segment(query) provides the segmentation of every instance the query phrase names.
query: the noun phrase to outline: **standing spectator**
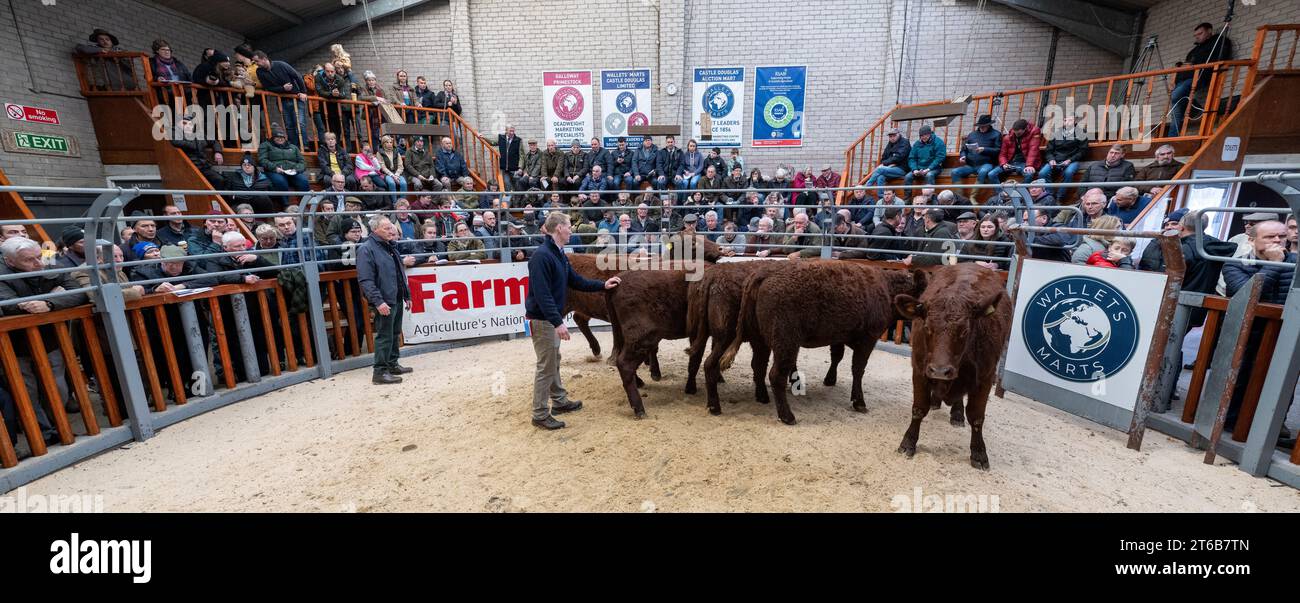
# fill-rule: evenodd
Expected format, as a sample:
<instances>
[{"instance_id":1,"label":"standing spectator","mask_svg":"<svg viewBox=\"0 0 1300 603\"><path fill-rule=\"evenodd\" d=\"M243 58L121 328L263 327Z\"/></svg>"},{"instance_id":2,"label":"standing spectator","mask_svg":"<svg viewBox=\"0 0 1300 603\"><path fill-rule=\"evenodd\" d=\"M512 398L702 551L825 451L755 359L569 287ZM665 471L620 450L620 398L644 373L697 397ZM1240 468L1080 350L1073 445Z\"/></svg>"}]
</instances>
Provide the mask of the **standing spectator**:
<instances>
[{"instance_id":1,"label":"standing spectator","mask_svg":"<svg viewBox=\"0 0 1300 603\"><path fill-rule=\"evenodd\" d=\"M997 162L1001 154L1002 134L992 127L993 122L990 115L981 115L976 122L976 129L965 137L958 159L960 165L952 171L951 176L955 184L974 173L977 183L986 184L996 182L988 175L998 167ZM971 198L976 198L973 192Z\"/></svg>"},{"instance_id":2,"label":"standing spectator","mask_svg":"<svg viewBox=\"0 0 1300 603\"><path fill-rule=\"evenodd\" d=\"M265 52L259 50L253 53L252 59L258 65L257 78L264 89L280 94L292 95L278 98L280 110L283 116L287 139L295 148L302 149L307 138L301 134L300 128L308 114L306 105L307 97L307 88L301 75L291 66L283 61L271 61ZM297 190L306 190L305 184L302 189ZM275 129L273 126L273 139Z\"/></svg>"},{"instance_id":3,"label":"standing spectator","mask_svg":"<svg viewBox=\"0 0 1300 603\"><path fill-rule=\"evenodd\" d=\"M175 245L184 247L189 238L198 230L187 222L183 217L183 213L175 204L167 204L163 210L164 216L168 218L165 226L157 231L157 238L162 245Z\"/></svg>"},{"instance_id":4,"label":"standing spectator","mask_svg":"<svg viewBox=\"0 0 1300 603\"><path fill-rule=\"evenodd\" d=\"M452 190L453 181L459 183L460 189L470 191L474 190L474 184L463 156L453 149L453 140L449 137L443 137L435 162L435 170L439 176L445 190Z\"/></svg>"},{"instance_id":5,"label":"standing spectator","mask_svg":"<svg viewBox=\"0 0 1300 603\"><path fill-rule=\"evenodd\" d=\"M1072 262L1078 264L1085 264L1094 253L1107 251L1113 239L1106 235L1095 234L1083 236L1078 246L1074 250L1071 257ZM1100 230L1120 230L1122 226L1118 217L1108 215L1094 219L1090 228Z\"/></svg>"},{"instance_id":6,"label":"standing spectator","mask_svg":"<svg viewBox=\"0 0 1300 603\"><path fill-rule=\"evenodd\" d=\"M1134 165L1130 162L1124 159L1126 150L1123 144L1115 144L1110 147L1105 160L1091 163L1085 171L1083 182L1092 183L1123 182L1134 180L1136 172ZM1107 196L1112 196L1117 191L1116 187L1102 187Z\"/></svg>"},{"instance_id":7,"label":"standing spectator","mask_svg":"<svg viewBox=\"0 0 1300 603\"><path fill-rule=\"evenodd\" d=\"M455 90L452 80L444 80L442 84L443 89L435 94L433 98L433 108L436 109L453 111L458 116L462 114L462 108L459 97Z\"/></svg>"},{"instance_id":8,"label":"standing spectator","mask_svg":"<svg viewBox=\"0 0 1300 603\"><path fill-rule=\"evenodd\" d=\"M402 382L401 374L413 373L413 369L399 365L403 311L409 308L410 294L406 281L405 268L414 265L415 257L401 257L394 243L398 237L398 230L386 216L376 216L370 219L371 236L357 249L357 281L361 291L374 310L375 353L372 382L376 384L390 384Z\"/></svg>"},{"instance_id":9,"label":"standing spectator","mask_svg":"<svg viewBox=\"0 0 1300 603\"><path fill-rule=\"evenodd\" d=\"M943 163L946 158L946 146L942 138L934 135L932 127L928 124L920 127L918 141L911 145L907 162L908 171L903 177L905 186L910 186L916 179L924 179L927 184L934 185L938 176L942 170ZM909 189L906 194L911 194Z\"/></svg>"},{"instance_id":10,"label":"standing spectator","mask_svg":"<svg viewBox=\"0 0 1300 603\"><path fill-rule=\"evenodd\" d=\"M1040 142L1041 133L1038 127L1022 118L1013 123L1012 128L1004 135L998 160L999 166L990 172L988 177L991 182L998 182L1004 173L1012 173L1017 176L1023 176L1025 180L1032 180L1041 164Z\"/></svg>"},{"instance_id":11,"label":"standing spectator","mask_svg":"<svg viewBox=\"0 0 1300 603\"><path fill-rule=\"evenodd\" d=\"M86 70L92 79L94 88L98 90L116 91L135 90L136 86L133 64L129 58L96 58L87 60ZM75 48L76 53L83 56L91 56L109 53L121 53L118 38L104 29L96 28L88 38L88 43L78 44Z\"/></svg>"},{"instance_id":12,"label":"standing spectator","mask_svg":"<svg viewBox=\"0 0 1300 603\"><path fill-rule=\"evenodd\" d=\"M315 108L312 112L314 123L318 136L318 142L323 144L326 137L331 134L335 135L337 144L337 135L342 134L344 142L338 147L346 152L347 143L351 141L352 120L344 116L344 109L337 101L349 99L351 92L350 82L341 74L332 62L326 62L314 72L315 91L318 96L330 102L311 101ZM330 152L336 152L333 146Z\"/></svg>"},{"instance_id":13,"label":"standing spectator","mask_svg":"<svg viewBox=\"0 0 1300 603\"><path fill-rule=\"evenodd\" d=\"M0 281L0 302L46 294L77 290L81 287L72 273L42 274L41 245L24 237L12 237L0 244L0 255L3 259L0 269L0 275L30 274L22 278ZM7 375L10 381L21 379L30 398L41 402L32 405L42 437L47 444L53 444L60 436L49 420L46 409L55 403L40 385L36 363L26 337L12 337L11 341L18 363L20 375ZM69 400L67 384L65 380L66 366L53 324L37 327L46 350L43 362L47 363L54 377L54 385L60 400ZM3 315L41 314L74 307L86 303L88 298L84 293L72 293L45 300L32 300L1 308Z\"/></svg>"},{"instance_id":14,"label":"standing spectator","mask_svg":"<svg viewBox=\"0 0 1300 603\"><path fill-rule=\"evenodd\" d=\"M433 102L435 94L428 86L425 76L418 76L416 80L416 85L412 91L413 97L412 104L426 109L433 108ZM430 122L430 113L421 110L418 114L418 123L422 124Z\"/></svg>"},{"instance_id":15,"label":"standing spectator","mask_svg":"<svg viewBox=\"0 0 1300 603\"><path fill-rule=\"evenodd\" d=\"M221 93L214 93L212 89L232 87L227 75L232 70L231 62L228 56L220 51L216 51L204 61L196 66L192 74L192 80L197 89L196 95L198 104L202 107L207 107L218 103L214 102L214 96Z\"/></svg>"},{"instance_id":16,"label":"standing spectator","mask_svg":"<svg viewBox=\"0 0 1300 603\"><path fill-rule=\"evenodd\" d=\"M155 39L151 46L154 54L150 61L151 69L156 81L171 83L187 83L191 81L191 74L189 70L179 59L174 57L172 49L169 43L162 39Z\"/></svg>"},{"instance_id":17,"label":"standing spectator","mask_svg":"<svg viewBox=\"0 0 1300 603\"><path fill-rule=\"evenodd\" d=\"M270 181L272 190L301 192L310 190L305 173L306 164L300 149L289 142L288 133L278 124L272 124L272 137L270 141L263 142L258 151L258 162ZM288 204L288 197L280 197L281 209Z\"/></svg>"},{"instance_id":18,"label":"standing spectator","mask_svg":"<svg viewBox=\"0 0 1300 603\"><path fill-rule=\"evenodd\" d=\"M1064 119L1061 127L1052 132L1044 153L1044 163L1038 175L1049 182L1072 182L1084 156L1088 147L1089 135L1080 127L1076 126L1076 118L1072 115L1068 115ZM1062 191L1058 196L1063 198L1065 189L1058 189Z\"/></svg>"},{"instance_id":19,"label":"standing spectator","mask_svg":"<svg viewBox=\"0 0 1300 603\"><path fill-rule=\"evenodd\" d=\"M420 106L414 87L410 85L408 73L404 70L399 69L395 75L395 82L391 89L394 104L406 107ZM416 112L410 109L406 109L402 111L402 118L405 123L416 123Z\"/></svg>"},{"instance_id":20,"label":"standing spectator","mask_svg":"<svg viewBox=\"0 0 1300 603\"><path fill-rule=\"evenodd\" d=\"M582 277L572 269L561 247L569 240L571 233L568 217L559 212L550 212L542 229L547 237L529 261L529 285L525 308L537 361L533 400L532 424L541 428L550 430L562 428L566 424L555 419L551 414L579 410L583 403L571 399L559 380L560 341L570 339L563 315L568 288L591 292L615 288L622 281L617 277L612 277L603 283Z\"/></svg>"},{"instance_id":21,"label":"standing spectator","mask_svg":"<svg viewBox=\"0 0 1300 603\"><path fill-rule=\"evenodd\" d=\"M898 128L891 128L887 133L887 141L881 154L879 164L873 171L866 183L869 186L880 186L885 184L888 179L901 178L907 174L911 145L907 138L903 137Z\"/></svg>"},{"instance_id":22,"label":"standing spectator","mask_svg":"<svg viewBox=\"0 0 1300 603\"><path fill-rule=\"evenodd\" d=\"M1192 103L1193 81L1195 79L1195 92L1202 93L1208 90L1212 79L1210 69L1180 71L1175 77L1174 88L1170 98L1172 119L1166 131L1166 137L1179 137L1188 106ZM1213 27L1209 22L1202 22L1194 28L1194 46L1187 54L1184 61L1176 63L1175 67L1203 64L1231 59L1233 54L1232 43L1223 33L1215 34Z\"/></svg>"},{"instance_id":23,"label":"standing spectator","mask_svg":"<svg viewBox=\"0 0 1300 603\"><path fill-rule=\"evenodd\" d=\"M504 187L506 191L526 190L528 186L521 167L521 142L515 134L515 126L507 125L504 133L498 135L497 144L499 155L499 165L504 181ZM534 140L530 144L530 151L535 150L536 144Z\"/></svg>"}]
</instances>

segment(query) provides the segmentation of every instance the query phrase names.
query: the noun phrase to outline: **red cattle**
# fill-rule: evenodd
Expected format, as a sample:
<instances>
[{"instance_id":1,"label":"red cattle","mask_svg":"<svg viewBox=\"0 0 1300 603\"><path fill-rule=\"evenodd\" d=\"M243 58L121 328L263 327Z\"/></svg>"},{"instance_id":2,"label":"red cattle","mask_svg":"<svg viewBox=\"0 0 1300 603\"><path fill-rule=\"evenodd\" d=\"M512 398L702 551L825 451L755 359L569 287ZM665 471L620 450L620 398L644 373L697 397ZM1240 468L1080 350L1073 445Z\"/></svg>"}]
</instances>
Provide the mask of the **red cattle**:
<instances>
[{"instance_id":1,"label":"red cattle","mask_svg":"<svg viewBox=\"0 0 1300 603\"><path fill-rule=\"evenodd\" d=\"M913 277L922 293L919 298L906 294L895 295L894 302L899 313L912 321L913 406L911 423L897 451L910 457L915 455L921 422L930 410L946 402L952 406L951 423L957 426L963 425L963 396L971 428L971 465L980 469L989 469L989 463L982 432L987 401L996 377L998 363L1010 333L1013 308L1002 281L996 272L969 263L937 268L927 274L914 270Z\"/></svg>"},{"instance_id":2,"label":"red cattle","mask_svg":"<svg viewBox=\"0 0 1300 603\"><path fill-rule=\"evenodd\" d=\"M606 291L605 296L614 337L614 347L618 354L616 363L630 404L637 419L644 418L645 412L637 386L639 382L636 371L640 364L651 360L660 341L667 339L679 339L687 336L686 328L688 280L686 270L628 270L619 274L622 281L618 287Z\"/></svg>"},{"instance_id":3,"label":"red cattle","mask_svg":"<svg viewBox=\"0 0 1300 603\"><path fill-rule=\"evenodd\" d=\"M878 339L895 320L892 298L895 294L913 291L912 276L907 272L842 261L790 261L777 268L751 275L744 285L737 333L719 361L723 370L729 367L742 341L749 339L754 356L753 364L756 393L762 386L762 375L768 364L768 352L772 354L771 370L767 372L781 422L793 425L796 420L788 404L785 387L797 364L799 349L841 344L853 349L851 405L855 411L866 412L861 380L869 357Z\"/></svg>"}]
</instances>

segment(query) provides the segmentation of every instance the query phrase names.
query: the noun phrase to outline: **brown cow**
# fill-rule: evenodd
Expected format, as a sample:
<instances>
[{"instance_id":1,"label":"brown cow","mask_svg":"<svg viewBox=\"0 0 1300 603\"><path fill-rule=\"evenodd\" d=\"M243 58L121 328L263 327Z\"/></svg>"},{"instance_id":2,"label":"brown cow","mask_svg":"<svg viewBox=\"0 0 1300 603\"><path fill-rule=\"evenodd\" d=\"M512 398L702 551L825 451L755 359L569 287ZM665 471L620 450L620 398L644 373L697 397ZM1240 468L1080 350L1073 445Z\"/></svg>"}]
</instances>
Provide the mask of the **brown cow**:
<instances>
[{"instance_id":1,"label":"brown cow","mask_svg":"<svg viewBox=\"0 0 1300 603\"><path fill-rule=\"evenodd\" d=\"M937 268L927 274L915 271L913 277L922 293L919 298L906 294L895 295L894 302L899 314L912 319L913 406L911 423L897 451L911 457L915 455L921 422L930 410L946 402L952 406L951 423L958 426L963 424L962 400L965 396L965 414L971 425L971 465L979 469L989 469L989 463L982 432L987 401L997 373L997 365L1010 333L1013 309L1004 284L996 272L970 263Z\"/></svg>"},{"instance_id":2,"label":"brown cow","mask_svg":"<svg viewBox=\"0 0 1300 603\"><path fill-rule=\"evenodd\" d=\"M723 370L729 367L742 341L749 339L755 358L753 362L756 392L761 385L768 353L772 354L771 370L767 372L776 402L778 416L782 422L792 425L797 423L787 401L785 387L797 364L799 349L841 344L853 349L851 405L855 411L866 412L861 380L869 357L878 339L895 320L892 298L895 294L914 291L909 272L840 261L793 261L782 263L782 267L752 274L745 283L737 333L719 361Z\"/></svg>"},{"instance_id":3,"label":"brown cow","mask_svg":"<svg viewBox=\"0 0 1300 603\"><path fill-rule=\"evenodd\" d=\"M686 329L688 282L686 270L629 270L619 273L622 282L618 287L606 291L606 300L614 337L614 347L618 354L616 363L630 404L637 419L644 418L645 412L637 386L639 381L636 371L640 364L649 361L661 340L687 337Z\"/></svg>"},{"instance_id":4,"label":"brown cow","mask_svg":"<svg viewBox=\"0 0 1300 603\"><path fill-rule=\"evenodd\" d=\"M702 279L689 285L687 330L692 340L687 352L690 356L685 394L696 393L696 376L709 338L714 342L709 354L703 362L710 414L721 415L717 384L723 382L719 359L735 336L740 313L742 288L747 278L752 274L773 269L781 262L767 261L750 261L720 264L706 271ZM831 344L831 365L824 379L824 385L832 386L836 383L838 365L844 354L844 345ZM756 381L755 400L765 404L769 401L766 387L760 378Z\"/></svg>"}]
</instances>

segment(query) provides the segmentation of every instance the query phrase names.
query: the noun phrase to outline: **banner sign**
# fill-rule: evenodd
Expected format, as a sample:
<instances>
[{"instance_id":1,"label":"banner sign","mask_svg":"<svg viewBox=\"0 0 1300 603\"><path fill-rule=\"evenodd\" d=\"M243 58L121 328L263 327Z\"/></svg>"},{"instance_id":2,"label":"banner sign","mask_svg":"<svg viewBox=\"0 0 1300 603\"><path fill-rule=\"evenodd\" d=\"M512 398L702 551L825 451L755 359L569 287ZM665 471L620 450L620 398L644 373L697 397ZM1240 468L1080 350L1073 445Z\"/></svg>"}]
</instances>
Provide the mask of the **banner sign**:
<instances>
[{"instance_id":1,"label":"banner sign","mask_svg":"<svg viewBox=\"0 0 1300 603\"><path fill-rule=\"evenodd\" d=\"M804 104L806 81L806 66L786 66L782 67L756 67L755 72L755 92L753 108L753 125L751 139L751 147L802 147L804 128Z\"/></svg>"},{"instance_id":2,"label":"banner sign","mask_svg":"<svg viewBox=\"0 0 1300 603\"><path fill-rule=\"evenodd\" d=\"M727 67L723 68L698 68L694 70L692 101L690 111L692 122L692 138L696 139L698 148L721 147L737 147L742 146L745 96L744 67ZM707 113L711 121L711 140L703 140L701 133L701 113Z\"/></svg>"},{"instance_id":3,"label":"banner sign","mask_svg":"<svg viewBox=\"0 0 1300 603\"><path fill-rule=\"evenodd\" d=\"M528 289L528 268L526 263L505 263L416 267L406 271L411 295L411 309L403 321L403 333L407 343L421 343L525 332L524 303Z\"/></svg>"},{"instance_id":4,"label":"banner sign","mask_svg":"<svg viewBox=\"0 0 1300 603\"><path fill-rule=\"evenodd\" d=\"M52 125L60 125L60 120L57 111L53 109L30 106L26 106L14 103L6 103L5 107L8 117L13 120L47 124Z\"/></svg>"},{"instance_id":5,"label":"banner sign","mask_svg":"<svg viewBox=\"0 0 1300 603\"><path fill-rule=\"evenodd\" d=\"M566 148L576 139L585 147L589 147L594 130L592 123L592 79L590 71L543 71L543 97L546 139L555 139L559 148Z\"/></svg>"},{"instance_id":6,"label":"banner sign","mask_svg":"<svg viewBox=\"0 0 1300 603\"><path fill-rule=\"evenodd\" d=\"M1056 406L1064 398L1095 401L1112 410L1090 413L1091 417L1127 431L1127 419L1135 408L1159 313L1161 296L1152 292L1164 291L1167 276L1162 273L1134 271L1029 259L1023 262L1009 347L1006 356L1004 383L1031 381L1044 388L1006 387ZM1061 396L1049 392L1065 392Z\"/></svg>"},{"instance_id":7,"label":"banner sign","mask_svg":"<svg viewBox=\"0 0 1300 603\"><path fill-rule=\"evenodd\" d=\"M641 136L627 136L628 129L632 126L643 126L652 124L651 70L647 69L617 69L600 71L603 140L602 145L606 148L616 148L618 138L626 135L629 149L638 149L642 143Z\"/></svg>"}]
</instances>

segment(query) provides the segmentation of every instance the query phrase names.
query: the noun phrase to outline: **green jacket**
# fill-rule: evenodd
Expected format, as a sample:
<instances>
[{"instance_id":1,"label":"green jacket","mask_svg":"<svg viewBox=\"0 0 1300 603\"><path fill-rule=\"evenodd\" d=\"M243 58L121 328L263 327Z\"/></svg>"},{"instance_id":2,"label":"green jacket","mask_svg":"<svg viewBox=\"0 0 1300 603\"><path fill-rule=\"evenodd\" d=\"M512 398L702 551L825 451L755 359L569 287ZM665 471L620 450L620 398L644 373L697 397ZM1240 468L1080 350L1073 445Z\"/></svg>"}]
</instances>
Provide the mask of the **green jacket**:
<instances>
[{"instance_id":1,"label":"green jacket","mask_svg":"<svg viewBox=\"0 0 1300 603\"><path fill-rule=\"evenodd\" d=\"M543 167L542 162L543 152L539 150L534 152L529 152L525 154L522 164L522 169L526 176L536 178L540 178L542 175Z\"/></svg>"},{"instance_id":2,"label":"green jacket","mask_svg":"<svg viewBox=\"0 0 1300 603\"><path fill-rule=\"evenodd\" d=\"M543 152L541 161L542 167L542 177L549 178L553 177L560 178L564 176L565 161L564 156L558 150L554 152L549 151Z\"/></svg>"},{"instance_id":3,"label":"green jacket","mask_svg":"<svg viewBox=\"0 0 1300 603\"><path fill-rule=\"evenodd\" d=\"M300 173L304 172L306 165L303 157L298 147L287 143L283 147L275 145L271 140L261 143L258 153L258 161L262 170L267 173L275 173L277 168L288 170L295 170Z\"/></svg>"},{"instance_id":4,"label":"green jacket","mask_svg":"<svg viewBox=\"0 0 1300 603\"><path fill-rule=\"evenodd\" d=\"M430 178L435 177L434 158L427 148L420 150L413 147L406 151L405 166L405 170L408 176Z\"/></svg>"},{"instance_id":5,"label":"green jacket","mask_svg":"<svg viewBox=\"0 0 1300 603\"><path fill-rule=\"evenodd\" d=\"M800 257L808 258L819 257L821 253L820 247L802 248L796 248L795 245L805 245L820 246L822 242L821 229L810 220L807 231L801 235L788 231L782 244L788 247L781 252L786 254L798 252ZM792 230L794 222L789 221L787 226Z\"/></svg>"},{"instance_id":6,"label":"green jacket","mask_svg":"<svg viewBox=\"0 0 1300 603\"><path fill-rule=\"evenodd\" d=\"M468 260L482 260L486 258L486 254L485 247L482 241L476 238L467 237L465 238L452 238L447 244L447 257L449 261Z\"/></svg>"}]
</instances>

